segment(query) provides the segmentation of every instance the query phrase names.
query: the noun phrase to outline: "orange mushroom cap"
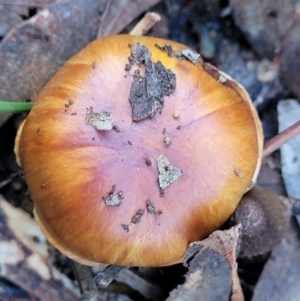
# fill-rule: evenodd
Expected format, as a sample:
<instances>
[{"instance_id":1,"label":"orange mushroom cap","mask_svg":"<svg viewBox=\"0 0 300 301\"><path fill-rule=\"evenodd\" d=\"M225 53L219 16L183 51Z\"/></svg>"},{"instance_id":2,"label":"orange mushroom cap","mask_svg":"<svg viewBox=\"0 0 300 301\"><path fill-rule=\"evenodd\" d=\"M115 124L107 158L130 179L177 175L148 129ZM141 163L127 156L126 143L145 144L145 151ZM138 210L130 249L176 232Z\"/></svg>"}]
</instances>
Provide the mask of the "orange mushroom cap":
<instances>
[{"instance_id":1,"label":"orange mushroom cap","mask_svg":"<svg viewBox=\"0 0 300 301\"><path fill-rule=\"evenodd\" d=\"M261 162L262 142L262 132L259 120L246 91L232 79L212 66L205 64L185 45L156 38L120 35L103 38L93 42L66 63L40 93L25 123L16 145L17 152L35 205L35 217L51 243L68 256L84 264L102 263L137 266L157 266L174 264L181 261L189 243L203 238L221 226L234 211L242 196L254 182ZM140 119L136 118L134 111L144 110L144 106L152 102L150 113ZM155 93L148 86L152 81L155 86L162 84ZM141 59L135 52L139 44ZM161 72L166 78L158 77Z\"/></svg>"}]
</instances>

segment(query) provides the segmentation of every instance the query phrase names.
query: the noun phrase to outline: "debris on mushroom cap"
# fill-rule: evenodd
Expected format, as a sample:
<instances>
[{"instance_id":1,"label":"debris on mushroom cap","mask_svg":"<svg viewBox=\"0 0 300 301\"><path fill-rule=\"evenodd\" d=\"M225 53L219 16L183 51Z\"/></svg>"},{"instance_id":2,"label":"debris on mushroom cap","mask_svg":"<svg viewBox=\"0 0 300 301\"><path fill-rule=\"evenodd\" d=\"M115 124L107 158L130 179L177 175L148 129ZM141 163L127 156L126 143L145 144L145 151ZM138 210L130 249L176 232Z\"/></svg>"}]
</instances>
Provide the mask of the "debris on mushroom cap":
<instances>
[{"instance_id":1,"label":"debris on mushroom cap","mask_svg":"<svg viewBox=\"0 0 300 301\"><path fill-rule=\"evenodd\" d=\"M171 57L175 57L178 59L186 59L193 63L195 66L200 60L200 64L203 61L198 59L201 58L201 55L198 53L192 50L187 48L182 50L183 51L177 51L173 50L172 46L167 44L162 46L155 44L155 47L165 52Z\"/></svg>"},{"instance_id":2,"label":"debris on mushroom cap","mask_svg":"<svg viewBox=\"0 0 300 301\"><path fill-rule=\"evenodd\" d=\"M200 54L193 51L189 49L185 49L183 50L182 51L182 55L184 56L194 64L197 64L197 62L200 56Z\"/></svg>"},{"instance_id":3,"label":"debris on mushroom cap","mask_svg":"<svg viewBox=\"0 0 300 301\"><path fill-rule=\"evenodd\" d=\"M164 145L167 146L171 145L172 141L172 140L171 136L167 135L166 135L163 140Z\"/></svg>"},{"instance_id":4,"label":"debris on mushroom cap","mask_svg":"<svg viewBox=\"0 0 300 301\"><path fill-rule=\"evenodd\" d=\"M129 231L129 225L123 224L121 224L121 228L122 227L124 231L128 233Z\"/></svg>"},{"instance_id":5,"label":"debris on mushroom cap","mask_svg":"<svg viewBox=\"0 0 300 301\"><path fill-rule=\"evenodd\" d=\"M180 116L180 112L177 110L176 109L173 113L173 117L176 119L178 119Z\"/></svg>"},{"instance_id":6,"label":"debris on mushroom cap","mask_svg":"<svg viewBox=\"0 0 300 301\"><path fill-rule=\"evenodd\" d=\"M155 44L154 46L161 50L162 51L163 51L167 53L169 57L176 57L178 59L185 59L185 58L182 53L183 52L179 51L173 50L172 46L168 44L166 44L162 46L158 45L160 44Z\"/></svg>"},{"instance_id":7,"label":"debris on mushroom cap","mask_svg":"<svg viewBox=\"0 0 300 301\"><path fill-rule=\"evenodd\" d=\"M140 222L143 215L144 215L145 211L144 209L139 209L136 213L132 218L132 220L131 220L133 224L136 224Z\"/></svg>"},{"instance_id":8,"label":"debris on mushroom cap","mask_svg":"<svg viewBox=\"0 0 300 301\"><path fill-rule=\"evenodd\" d=\"M146 161L145 161L147 166L151 166L152 164L152 162L149 157L148 159L147 157Z\"/></svg>"},{"instance_id":9,"label":"debris on mushroom cap","mask_svg":"<svg viewBox=\"0 0 300 301\"><path fill-rule=\"evenodd\" d=\"M113 192L108 196L108 197L104 199L105 204L108 206L120 206L122 203L122 198L121 198L119 193Z\"/></svg>"},{"instance_id":10,"label":"debris on mushroom cap","mask_svg":"<svg viewBox=\"0 0 300 301\"><path fill-rule=\"evenodd\" d=\"M163 213L161 210L157 210L155 205L149 200L148 200L146 204L147 210L150 214L157 215L159 215Z\"/></svg>"},{"instance_id":11,"label":"debris on mushroom cap","mask_svg":"<svg viewBox=\"0 0 300 301\"><path fill-rule=\"evenodd\" d=\"M234 173L235 173L237 177L242 178L243 178L243 174L240 169L236 168L235 170L234 168Z\"/></svg>"},{"instance_id":12,"label":"debris on mushroom cap","mask_svg":"<svg viewBox=\"0 0 300 301\"><path fill-rule=\"evenodd\" d=\"M183 174L183 173L179 168L175 166L163 155L159 155L157 158L157 165L159 173L158 182L159 180L159 188L164 189L179 179Z\"/></svg>"},{"instance_id":13,"label":"debris on mushroom cap","mask_svg":"<svg viewBox=\"0 0 300 301\"><path fill-rule=\"evenodd\" d=\"M113 129L113 117L111 116L111 112L109 112L103 111L98 113L94 112L92 107L88 108L86 114L86 120L85 118L86 123L91 125L98 130L109 130Z\"/></svg>"},{"instance_id":14,"label":"debris on mushroom cap","mask_svg":"<svg viewBox=\"0 0 300 301\"><path fill-rule=\"evenodd\" d=\"M169 96L175 91L176 83L176 75L170 70L166 69L160 61L153 63L151 59L151 52L143 45L137 42L132 48L131 56L129 60L131 64L135 64L139 65L144 64L145 68L145 77L141 76L139 70L135 70L129 98L129 100L132 106L132 117L133 121L139 121L148 117L152 117L155 115L156 111L162 109L164 105L164 96Z\"/></svg>"}]
</instances>

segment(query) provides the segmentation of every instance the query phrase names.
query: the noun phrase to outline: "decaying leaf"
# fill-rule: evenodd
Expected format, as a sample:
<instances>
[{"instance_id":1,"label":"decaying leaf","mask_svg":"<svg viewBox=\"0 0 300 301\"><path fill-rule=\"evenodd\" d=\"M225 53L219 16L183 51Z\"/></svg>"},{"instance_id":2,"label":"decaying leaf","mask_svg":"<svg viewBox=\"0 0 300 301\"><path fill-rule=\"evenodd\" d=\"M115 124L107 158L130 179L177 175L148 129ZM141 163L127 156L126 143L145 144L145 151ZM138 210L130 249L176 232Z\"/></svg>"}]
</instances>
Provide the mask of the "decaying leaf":
<instances>
[{"instance_id":1,"label":"decaying leaf","mask_svg":"<svg viewBox=\"0 0 300 301\"><path fill-rule=\"evenodd\" d=\"M25 19L28 19L38 11L44 8L51 3L56 0L45 0L41 1L37 0L24 0L12 1L0 0L0 38L3 38L9 31L13 27L20 23Z\"/></svg>"},{"instance_id":2,"label":"decaying leaf","mask_svg":"<svg viewBox=\"0 0 300 301\"><path fill-rule=\"evenodd\" d=\"M186 274L186 280L184 284L179 286L171 292L167 301L198 301L200 295L203 300L209 301L220 300L228 301L230 297L234 300L242 300L243 296L241 290L237 273L237 267L235 255L240 231L240 226L235 226L229 230L223 231L216 231L203 241L191 243L185 255L184 261L187 266L188 263L188 271Z\"/></svg>"},{"instance_id":3,"label":"decaying leaf","mask_svg":"<svg viewBox=\"0 0 300 301\"><path fill-rule=\"evenodd\" d=\"M105 0L90 1L88 6L84 0L60 0L51 4L46 8L39 12L31 18L21 23L7 34L0 44L0 84L1 88L0 93L0 99L4 100L19 101L30 99L34 99L41 89L55 73L64 62L79 51L96 37L98 29L100 16L98 8Z\"/></svg>"},{"instance_id":4,"label":"decaying leaf","mask_svg":"<svg viewBox=\"0 0 300 301\"><path fill-rule=\"evenodd\" d=\"M9 281L20 287L25 291L42 301L64 300L69 301L79 301L79 291L71 281L52 266L49 262L49 256L46 244L46 239L35 221L22 211L13 207L0 196L0 277Z\"/></svg>"}]
</instances>

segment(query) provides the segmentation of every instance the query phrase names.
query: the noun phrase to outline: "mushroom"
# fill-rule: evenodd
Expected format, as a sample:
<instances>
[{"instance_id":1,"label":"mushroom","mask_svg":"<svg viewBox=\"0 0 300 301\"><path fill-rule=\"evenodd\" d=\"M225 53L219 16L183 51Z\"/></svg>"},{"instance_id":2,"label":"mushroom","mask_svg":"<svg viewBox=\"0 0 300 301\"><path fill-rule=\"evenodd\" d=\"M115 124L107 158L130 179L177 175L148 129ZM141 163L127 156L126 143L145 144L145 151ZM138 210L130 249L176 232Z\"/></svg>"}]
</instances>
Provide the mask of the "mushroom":
<instances>
[{"instance_id":1,"label":"mushroom","mask_svg":"<svg viewBox=\"0 0 300 301\"><path fill-rule=\"evenodd\" d=\"M224 223L234 211L243 195L254 184L261 162L263 136L260 121L247 93L238 83L214 67L202 61L201 57L185 45L157 38L118 35L107 37L94 41L67 62L41 91L16 141L16 151L35 205L34 215L49 241L63 253L73 259L84 264L104 263L128 266L159 266L175 264L182 261L184 253L191 242L205 238ZM170 137L172 143L166 146L163 139Z\"/></svg>"}]
</instances>

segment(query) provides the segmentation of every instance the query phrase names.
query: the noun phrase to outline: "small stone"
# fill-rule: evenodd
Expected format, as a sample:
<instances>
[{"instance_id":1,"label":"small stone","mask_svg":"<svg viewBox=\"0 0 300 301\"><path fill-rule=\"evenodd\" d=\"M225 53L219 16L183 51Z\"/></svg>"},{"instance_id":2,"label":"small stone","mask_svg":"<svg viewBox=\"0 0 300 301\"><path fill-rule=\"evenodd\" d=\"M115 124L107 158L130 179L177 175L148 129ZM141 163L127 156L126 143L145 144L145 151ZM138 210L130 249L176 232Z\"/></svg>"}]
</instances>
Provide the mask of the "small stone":
<instances>
[{"instance_id":1,"label":"small stone","mask_svg":"<svg viewBox=\"0 0 300 301\"><path fill-rule=\"evenodd\" d=\"M176 120L177 119L180 117L180 112L176 110L173 112L173 116Z\"/></svg>"}]
</instances>

